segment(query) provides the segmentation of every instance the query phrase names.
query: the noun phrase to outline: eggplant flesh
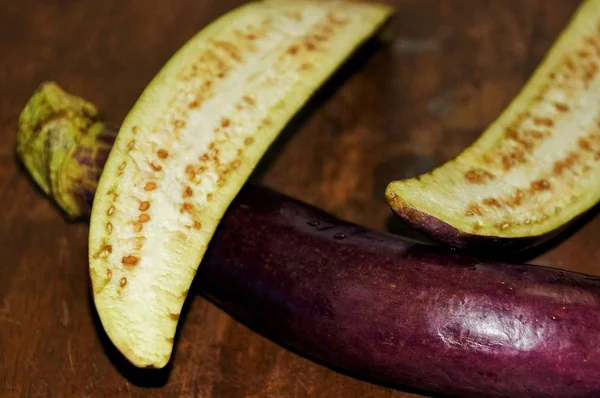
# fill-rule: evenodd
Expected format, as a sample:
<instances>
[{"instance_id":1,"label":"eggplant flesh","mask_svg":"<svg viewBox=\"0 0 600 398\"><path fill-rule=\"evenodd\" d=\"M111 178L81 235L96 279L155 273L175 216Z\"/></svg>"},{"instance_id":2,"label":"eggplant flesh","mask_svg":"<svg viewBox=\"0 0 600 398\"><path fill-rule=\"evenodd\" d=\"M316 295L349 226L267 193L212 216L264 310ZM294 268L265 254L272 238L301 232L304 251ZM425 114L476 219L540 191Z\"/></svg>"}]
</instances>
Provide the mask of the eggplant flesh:
<instances>
[{"instance_id":1,"label":"eggplant flesh","mask_svg":"<svg viewBox=\"0 0 600 398\"><path fill-rule=\"evenodd\" d=\"M344 1L284 0L264 0L246 3L215 20L192 38L174 54L146 88L123 122L102 172L91 212L89 240L89 267L95 306L104 329L115 346L137 367L163 368L170 359L180 312L207 246L221 217L264 153L287 123L312 95L359 46L376 33L392 12L390 7L373 3Z\"/></svg>"},{"instance_id":2,"label":"eggplant flesh","mask_svg":"<svg viewBox=\"0 0 600 398\"><path fill-rule=\"evenodd\" d=\"M525 87L499 118L488 128L476 142L454 159L424 175L390 183L386 192L387 200L394 212L412 227L438 241L455 247L469 249L499 249L495 252L516 251L551 237L591 208L600 200L600 59L600 1L590 0L583 3Z\"/></svg>"},{"instance_id":3,"label":"eggplant flesh","mask_svg":"<svg viewBox=\"0 0 600 398\"><path fill-rule=\"evenodd\" d=\"M201 292L228 312L274 341L309 357L364 378L452 396L477 397L600 397L600 285L598 278L538 266L485 262L437 247L408 243L395 236L341 221L322 211L264 188L247 185L237 196L214 236L199 272Z\"/></svg>"}]
</instances>

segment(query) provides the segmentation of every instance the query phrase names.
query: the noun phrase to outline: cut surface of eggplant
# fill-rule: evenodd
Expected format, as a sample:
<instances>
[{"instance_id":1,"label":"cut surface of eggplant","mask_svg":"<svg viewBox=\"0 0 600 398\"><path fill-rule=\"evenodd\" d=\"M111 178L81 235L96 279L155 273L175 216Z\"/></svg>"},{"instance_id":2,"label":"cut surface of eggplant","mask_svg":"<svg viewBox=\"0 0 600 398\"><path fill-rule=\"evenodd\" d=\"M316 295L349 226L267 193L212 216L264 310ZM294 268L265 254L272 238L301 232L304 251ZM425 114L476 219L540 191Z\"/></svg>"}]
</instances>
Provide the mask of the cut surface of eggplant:
<instances>
[{"instance_id":1,"label":"cut surface of eggplant","mask_svg":"<svg viewBox=\"0 0 600 398\"><path fill-rule=\"evenodd\" d=\"M265 151L287 122L321 84L360 44L377 30L390 14L390 8L376 4L335 1L271 1L250 2L219 18L186 43L168 62L144 91L122 125L99 182L92 210L89 240L89 264L95 305L104 328L114 345L136 366L162 368L170 358L179 314L201 259L222 215Z\"/></svg>"},{"instance_id":2,"label":"cut surface of eggplant","mask_svg":"<svg viewBox=\"0 0 600 398\"><path fill-rule=\"evenodd\" d=\"M429 173L410 179L395 181L389 184L386 193L387 200L395 213L412 226L431 237L451 245L464 248L484 243L517 249L531 242L533 238L549 236L596 204L600 198L600 62L600 2L591 0L583 3L533 76L521 92L498 119L490 126L476 142L457 157Z\"/></svg>"}]
</instances>

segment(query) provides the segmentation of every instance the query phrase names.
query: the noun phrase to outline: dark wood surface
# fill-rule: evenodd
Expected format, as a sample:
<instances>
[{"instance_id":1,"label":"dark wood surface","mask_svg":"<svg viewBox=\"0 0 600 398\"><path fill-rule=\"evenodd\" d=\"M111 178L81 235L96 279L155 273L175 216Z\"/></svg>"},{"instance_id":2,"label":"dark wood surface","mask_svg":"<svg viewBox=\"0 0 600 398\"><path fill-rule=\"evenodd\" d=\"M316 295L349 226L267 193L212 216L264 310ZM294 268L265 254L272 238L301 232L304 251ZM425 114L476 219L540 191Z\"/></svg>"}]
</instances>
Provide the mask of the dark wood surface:
<instances>
[{"instance_id":1,"label":"dark wood surface","mask_svg":"<svg viewBox=\"0 0 600 398\"><path fill-rule=\"evenodd\" d=\"M208 397L410 397L413 393L352 379L287 351L244 327L199 296L193 297L171 367L166 371L150 373L134 370L124 364L102 336L88 296L87 249L87 224L66 222L19 167L14 156L15 128L19 111L40 82L50 79L96 103L108 119L119 124L146 84L169 57L190 36L214 18L238 4L238 0L183 0L172 2L154 0L52 1L19 0L1 2L0 16L0 397L113 397L117 396ZM375 228L397 230L382 195L389 180L424 172L459 153L497 116L519 90L576 8L579 0L395 0L399 10L392 28L393 40L388 46L363 54L363 59L354 60L307 112L297 120L261 166L254 179L346 218ZM559 245L535 259L537 263L600 274L599 218L595 218Z\"/></svg>"}]
</instances>

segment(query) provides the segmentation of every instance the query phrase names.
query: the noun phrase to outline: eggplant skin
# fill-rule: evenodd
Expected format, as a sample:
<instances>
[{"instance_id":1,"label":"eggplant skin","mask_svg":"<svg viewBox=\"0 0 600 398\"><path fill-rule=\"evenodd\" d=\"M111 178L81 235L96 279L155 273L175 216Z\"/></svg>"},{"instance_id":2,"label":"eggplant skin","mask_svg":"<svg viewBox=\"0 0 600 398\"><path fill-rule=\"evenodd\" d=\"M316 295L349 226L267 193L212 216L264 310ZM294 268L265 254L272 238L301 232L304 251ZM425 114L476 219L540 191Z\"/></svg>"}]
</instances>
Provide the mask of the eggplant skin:
<instances>
[{"instance_id":1,"label":"eggplant skin","mask_svg":"<svg viewBox=\"0 0 600 398\"><path fill-rule=\"evenodd\" d=\"M248 185L243 188L219 226L200 269L201 288L205 295L235 317L274 341L308 357L362 378L452 396L477 397L600 397L600 282L595 277L538 266L485 262L437 247L408 243L395 236L341 221L322 211L264 188Z\"/></svg>"},{"instance_id":2,"label":"eggplant skin","mask_svg":"<svg viewBox=\"0 0 600 398\"><path fill-rule=\"evenodd\" d=\"M411 228L439 243L454 248L461 249L473 254L489 256L490 252L499 257L504 255L515 256L520 253L534 249L560 234L576 223L581 217L577 217L559 228L540 235L513 237L507 237L488 235L479 235L461 231L453 226L414 207L410 206L393 193L385 192L392 212Z\"/></svg>"}]
</instances>

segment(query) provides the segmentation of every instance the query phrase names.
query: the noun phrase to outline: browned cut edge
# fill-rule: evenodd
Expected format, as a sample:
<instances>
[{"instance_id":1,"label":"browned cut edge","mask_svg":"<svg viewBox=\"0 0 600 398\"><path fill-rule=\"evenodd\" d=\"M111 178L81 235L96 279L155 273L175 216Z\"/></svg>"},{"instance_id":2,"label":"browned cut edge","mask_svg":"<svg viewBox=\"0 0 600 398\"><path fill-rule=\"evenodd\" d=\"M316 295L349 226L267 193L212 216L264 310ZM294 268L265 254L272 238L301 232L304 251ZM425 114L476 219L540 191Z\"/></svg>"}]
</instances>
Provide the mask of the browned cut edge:
<instances>
[{"instance_id":1,"label":"browned cut edge","mask_svg":"<svg viewBox=\"0 0 600 398\"><path fill-rule=\"evenodd\" d=\"M517 255L525 250L531 250L558 235L574 223L578 218L561 228L542 235L514 238L509 238L494 236L486 236L463 232L443 221L419 210L409 205L397 196L388 194L387 198L392 212L411 228L439 243L480 255L509 256Z\"/></svg>"}]
</instances>

